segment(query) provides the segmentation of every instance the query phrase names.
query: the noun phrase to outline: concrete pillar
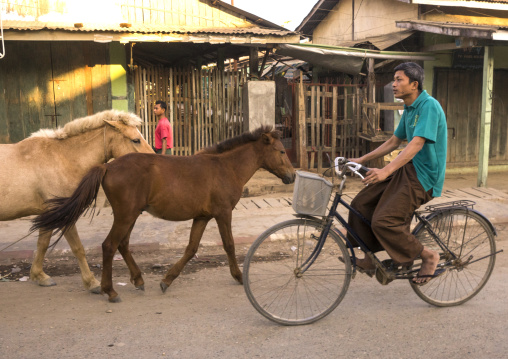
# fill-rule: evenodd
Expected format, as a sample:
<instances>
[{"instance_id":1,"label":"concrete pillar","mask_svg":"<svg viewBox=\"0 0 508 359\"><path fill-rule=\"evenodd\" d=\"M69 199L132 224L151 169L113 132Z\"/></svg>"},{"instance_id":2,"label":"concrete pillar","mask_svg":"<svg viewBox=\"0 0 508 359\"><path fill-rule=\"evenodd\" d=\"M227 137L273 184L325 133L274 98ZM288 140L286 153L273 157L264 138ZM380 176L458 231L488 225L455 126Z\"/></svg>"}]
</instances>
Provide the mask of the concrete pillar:
<instances>
[{"instance_id":1,"label":"concrete pillar","mask_svg":"<svg viewBox=\"0 0 508 359\"><path fill-rule=\"evenodd\" d=\"M483 77L482 98L481 118L480 125L480 137L479 160L477 187L486 187L487 185L489 155L491 128L492 106L493 77L494 75L494 65L493 48L490 46L485 46L484 55Z\"/></svg>"},{"instance_id":2,"label":"concrete pillar","mask_svg":"<svg viewBox=\"0 0 508 359\"><path fill-rule=\"evenodd\" d=\"M243 87L242 93L243 99L243 131L252 131L263 125L267 125L275 127L275 81L248 81Z\"/></svg>"}]
</instances>

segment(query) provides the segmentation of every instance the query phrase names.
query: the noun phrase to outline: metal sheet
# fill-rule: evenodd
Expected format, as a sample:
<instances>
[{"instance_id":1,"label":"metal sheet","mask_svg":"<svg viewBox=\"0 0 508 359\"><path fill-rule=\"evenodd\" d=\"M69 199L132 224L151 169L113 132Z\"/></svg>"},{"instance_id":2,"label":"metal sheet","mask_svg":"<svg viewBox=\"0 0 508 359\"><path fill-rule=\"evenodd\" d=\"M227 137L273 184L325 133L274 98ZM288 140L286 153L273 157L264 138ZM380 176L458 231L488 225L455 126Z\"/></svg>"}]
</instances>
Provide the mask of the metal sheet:
<instances>
[{"instance_id":1,"label":"metal sheet","mask_svg":"<svg viewBox=\"0 0 508 359\"><path fill-rule=\"evenodd\" d=\"M358 74L362 68L365 58L404 60L419 60L426 61L435 59L433 54L404 52L382 51L353 48L328 46L305 44L281 44L277 46L277 54L288 56L330 69L354 75Z\"/></svg>"},{"instance_id":2,"label":"metal sheet","mask_svg":"<svg viewBox=\"0 0 508 359\"><path fill-rule=\"evenodd\" d=\"M190 34L231 34L229 35L240 34L270 35L279 36L295 35L295 31L278 30L253 26L240 28L201 28L186 26L173 26L145 24L133 24L129 27L123 27L119 24L112 24L86 23L78 25L82 27L76 27L74 23L62 22L20 21L22 20L3 20L3 30L61 30L77 32L86 32L105 31L129 33L167 33Z\"/></svg>"},{"instance_id":3,"label":"metal sheet","mask_svg":"<svg viewBox=\"0 0 508 359\"><path fill-rule=\"evenodd\" d=\"M361 40L347 41L341 41L339 45L349 47L353 47L360 44L370 43L380 50L384 50L405 39L415 33L413 31L401 31L379 36L369 37Z\"/></svg>"},{"instance_id":4,"label":"metal sheet","mask_svg":"<svg viewBox=\"0 0 508 359\"><path fill-rule=\"evenodd\" d=\"M301 47L293 45L284 44L277 47L277 54L283 55L306 61L315 65L319 65L323 67L353 75L358 74L362 68L364 59L360 57L351 56L346 53L327 49L308 47Z\"/></svg>"}]
</instances>

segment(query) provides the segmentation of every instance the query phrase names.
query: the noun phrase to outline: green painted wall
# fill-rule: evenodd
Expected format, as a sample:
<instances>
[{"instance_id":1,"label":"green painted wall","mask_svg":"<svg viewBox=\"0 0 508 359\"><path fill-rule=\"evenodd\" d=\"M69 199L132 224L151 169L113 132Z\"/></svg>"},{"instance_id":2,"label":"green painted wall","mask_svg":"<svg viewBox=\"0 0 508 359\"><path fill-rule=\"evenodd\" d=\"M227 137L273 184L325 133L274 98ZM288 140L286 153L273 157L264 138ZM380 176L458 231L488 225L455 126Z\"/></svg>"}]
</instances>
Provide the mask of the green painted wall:
<instances>
[{"instance_id":1,"label":"green painted wall","mask_svg":"<svg viewBox=\"0 0 508 359\"><path fill-rule=\"evenodd\" d=\"M112 108L117 110L128 111L129 109L127 78L127 69L125 45L113 41L110 45L110 73L112 97Z\"/></svg>"}]
</instances>

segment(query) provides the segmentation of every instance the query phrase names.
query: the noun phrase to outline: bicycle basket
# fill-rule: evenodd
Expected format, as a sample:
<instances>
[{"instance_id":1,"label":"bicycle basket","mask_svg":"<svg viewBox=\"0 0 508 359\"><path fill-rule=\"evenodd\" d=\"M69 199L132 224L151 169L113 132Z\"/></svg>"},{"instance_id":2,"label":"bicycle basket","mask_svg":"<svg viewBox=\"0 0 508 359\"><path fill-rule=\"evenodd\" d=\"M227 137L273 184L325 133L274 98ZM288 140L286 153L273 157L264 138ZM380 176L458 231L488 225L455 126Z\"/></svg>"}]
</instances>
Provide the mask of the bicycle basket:
<instances>
[{"instance_id":1,"label":"bicycle basket","mask_svg":"<svg viewBox=\"0 0 508 359\"><path fill-rule=\"evenodd\" d=\"M316 174L302 171L297 171L294 189L292 206L295 212L301 214L319 216L325 216L330 198L333 185L330 182Z\"/></svg>"}]
</instances>

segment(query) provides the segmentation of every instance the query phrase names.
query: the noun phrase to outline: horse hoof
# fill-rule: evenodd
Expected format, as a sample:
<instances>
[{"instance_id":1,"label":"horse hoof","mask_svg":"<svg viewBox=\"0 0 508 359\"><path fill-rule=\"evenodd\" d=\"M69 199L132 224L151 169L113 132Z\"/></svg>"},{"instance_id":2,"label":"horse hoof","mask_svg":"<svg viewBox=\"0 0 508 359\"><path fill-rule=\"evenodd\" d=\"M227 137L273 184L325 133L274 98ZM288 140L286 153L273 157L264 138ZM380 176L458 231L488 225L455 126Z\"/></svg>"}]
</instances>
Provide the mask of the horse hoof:
<instances>
[{"instance_id":1,"label":"horse hoof","mask_svg":"<svg viewBox=\"0 0 508 359\"><path fill-rule=\"evenodd\" d=\"M145 291L144 283L143 285L137 286L135 287L140 290Z\"/></svg>"},{"instance_id":2,"label":"horse hoof","mask_svg":"<svg viewBox=\"0 0 508 359\"><path fill-rule=\"evenodd\" d=\"M92 288L89 290L92 294L101 294L101 289L100 284L99 286Z\"/></svg>"},{"instance_id":3,"label":"horse hoof","mask_svg":"<svg viewBox=\"0 0 508 359\"><path fill-rule=\"evenodd\" d=\"M163 294L164 293L165 293L167 289L169 286L167 284L162 281L160 282L160 286Z\"/></svg>"},{"instance_id":4,"label":"horse hoof","mask_svg":"<svg viewBox=\"0 0 508 359\"><path fill-rule=\"evenodd\" d=\"M118 296L114 297L109 297L108 300L109 302L114 303L119 303L121 302L121 298Z\"/></svg>"},{"instance_id":5,"label":"horse hoof","mask_svg":"<svg viewBox=\"0 0 508 359\"><path fill-rule=\"evenodd\" d=\"M52 286L56 286L56 283L52 278L48 277L48 278L39 281L39 286L48 287Z\"/></svg>"}]
</instances>

